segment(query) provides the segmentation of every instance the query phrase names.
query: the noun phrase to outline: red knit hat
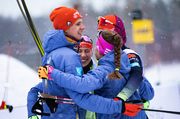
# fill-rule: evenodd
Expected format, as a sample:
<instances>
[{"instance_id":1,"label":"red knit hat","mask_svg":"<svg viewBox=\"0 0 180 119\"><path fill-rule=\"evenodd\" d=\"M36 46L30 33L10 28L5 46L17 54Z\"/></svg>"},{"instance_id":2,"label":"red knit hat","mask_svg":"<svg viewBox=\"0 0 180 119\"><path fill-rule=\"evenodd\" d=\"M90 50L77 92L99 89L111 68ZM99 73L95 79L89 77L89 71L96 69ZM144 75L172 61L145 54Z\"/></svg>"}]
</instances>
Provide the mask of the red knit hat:
<instances>
[{"instance_id":1,"label":"red knit hat","mask_svg":"<svg viewBox=\"0 0 180 119\"><path fill-rule=\"evenodd\" d=\"M62 30L65 32L68 28L72 26L77 19L82 18L81 14L76 10L72 8L62 7L57 7L59 8L55 8L51 13L49 17L50 17L50 19L53 23L54 28L57 30L61 29Z\"/></svg>"},{"instance_id":2,"label":"red knit hat","mask_svg":"<svg viewBox=\"0 0 180 119\"><path fill-rule=\"evenodd\" d=\"M111 31L116 31L122 38L123 40L122 47L127 41L126 35L125 28L123 21L118 16L114 15L106 15L108 16L104 16L103 19L104 20L98 21L98 30L101 29ZM109 21L106 21L107 20ZM109 23L110 22L112 23Z\"/></svg>"},{"instance_id":3,"label":"red knit hat","mask_svg":"<svg viewBox=\"0 0 180 119\"><path fill-rule=\"evenodd\" d=\"M80 44L79 47L80 48L87 48L91 50L93 52L92 40L87 36L85 35L82 36L83 40Z\"/></svg>"},{"instance_id":4,"label":"red knit hat","mask_svg":"<svg viewBox=\"0 0 180 119\"><path fill-rule=\"evenodd\" d=\"M102 25L98 23L98 30L101 29L111 31L115 31L115 26L114 25L107 22L105 25ZM116 24L116 19L115 15L106 15L108 16L104 16L104 18L115 24Z\"/></svg>"}]
</instances>

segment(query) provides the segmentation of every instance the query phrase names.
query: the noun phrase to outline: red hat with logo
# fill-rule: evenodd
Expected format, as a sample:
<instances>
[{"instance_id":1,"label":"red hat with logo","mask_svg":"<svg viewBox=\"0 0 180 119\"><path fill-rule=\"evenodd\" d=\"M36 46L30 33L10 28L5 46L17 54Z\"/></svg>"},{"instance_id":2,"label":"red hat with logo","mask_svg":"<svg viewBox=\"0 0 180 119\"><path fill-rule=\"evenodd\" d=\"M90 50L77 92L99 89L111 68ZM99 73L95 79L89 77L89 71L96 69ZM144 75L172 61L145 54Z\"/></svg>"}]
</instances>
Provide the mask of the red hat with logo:
<instances>
[{"instance_id":1,"label":"red hat with logo","mask_svg":"<svg viewBox=\"0 0 180 119\"><path fill-rule=\"evenodd\" d=\"M77 19L82 18L82 15L76 10L72 8L64 7L57 7L59 8L55 8L51 13L49 17L50 17L50 19L53 23L53 25L56 30L60 30L60 29L64 31L65 32L68 28L72 26Z\"/></svg>"}]
</instances>

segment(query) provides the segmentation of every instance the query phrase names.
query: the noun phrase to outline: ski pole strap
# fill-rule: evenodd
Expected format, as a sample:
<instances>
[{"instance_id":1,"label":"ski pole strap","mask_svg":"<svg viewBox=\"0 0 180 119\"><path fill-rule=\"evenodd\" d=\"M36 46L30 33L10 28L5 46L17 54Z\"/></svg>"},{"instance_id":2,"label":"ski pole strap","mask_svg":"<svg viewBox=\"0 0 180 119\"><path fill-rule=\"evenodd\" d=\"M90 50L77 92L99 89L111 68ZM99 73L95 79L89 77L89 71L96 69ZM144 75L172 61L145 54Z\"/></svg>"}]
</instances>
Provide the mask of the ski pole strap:
<instances>
[{"instance_id":1,"label":"ski pole strap","mask_svg":"<svg viewBox=\"0 0 180 119\"><path fill-rule=\"evenodd\" d=\"M43 110L44 112L43 107L43 102L47 102L46 103L48 106L51 112L51 113L55 113L57 108L57 102L56 104L54 99L48 99L40 97L39 96L38 100L32 108L31 112L32 110L32 113L36 113L35 114L43 116L43 115L46 116L50 116L50 113L44 113Z\"/></svg>"},{"instance_id":2,"label":"ski pole strap","mask_svg":"<svg viewBox=\"0 0 180 119\"><path fill-rule=\"evenodd\" d=\"M38 100L33 106L31 110L31 112L36 114L39 115L44 116L42 115L46 116L50 116L50 113L46 113L42 112L45 111L43 109L42 100L40 97ZM38 110L38 111L37 112L37 110Z\"/></svg>"},{"instance_id":3,"label":"ski pole strap","mask_svg":"<svg viewBox=\"0 0 180 119\"><path fill-rule=\"evenodd\" d=\"M55 113L58 106L57 103L70 104L77 104L70 98L60 97L52 95L45 94L38 92L39 96L38 100L37 101L32 108L32 113L36 113L35 114L43 116L43 115L46 116L50 116L50 113L44 113L43 110L44 112L43 107L43 103L46 102L46 103L49 108L51 112L51 113Z\"/></svg>"}]
</instances>

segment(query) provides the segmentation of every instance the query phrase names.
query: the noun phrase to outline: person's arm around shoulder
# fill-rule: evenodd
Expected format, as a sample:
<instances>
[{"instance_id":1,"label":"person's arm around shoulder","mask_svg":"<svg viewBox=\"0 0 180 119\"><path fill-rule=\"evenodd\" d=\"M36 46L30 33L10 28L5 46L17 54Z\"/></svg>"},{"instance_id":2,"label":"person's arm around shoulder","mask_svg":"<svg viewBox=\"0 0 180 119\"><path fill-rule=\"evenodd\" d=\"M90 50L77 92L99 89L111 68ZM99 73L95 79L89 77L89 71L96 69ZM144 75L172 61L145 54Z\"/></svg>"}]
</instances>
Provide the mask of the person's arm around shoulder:
<instances>
[{"instance_id":1,"label":"person's arm around shoulder","mask_svg":"<svg viewBox=\"0 0 180 119\"><path fill-rule=\"evenodd\" d=\"M139 56L139 55L134 52L130 52L130 53L126 51L124 52L126 52L130 62L131 67L130 76L126 85L122 90L117 96L118 97L125 101L138 89L141 84L141 83L143 79L143 69L142 62ZM132 51L133 50L127 49L128 51Z\"/></svg>"},{"instance_id":2,"label":"person's arm around shoulder","mask_svg":"<svg viewBox=\"0 0 180 119\"><path fill-rule=\"evenodd\" d=\"M57 69L53 69L50 75L50 79L53 79L56 84L62 87L66 88L82 93L87 93L93 90L94 90L98 89L102 87L104 83L104 77L106 77L107 73L107 72L102 73L102 71L97 68L91 70L85 75L81 75L82 71L82 67L76 66L72 64L65 68L69 69L69 72L67 69L65 73ZM48 69L43 69L41 66L39 72L38 70L40 77L44 78L41 76L42 70L46 70Z\"/></svg>"}]
</instances>

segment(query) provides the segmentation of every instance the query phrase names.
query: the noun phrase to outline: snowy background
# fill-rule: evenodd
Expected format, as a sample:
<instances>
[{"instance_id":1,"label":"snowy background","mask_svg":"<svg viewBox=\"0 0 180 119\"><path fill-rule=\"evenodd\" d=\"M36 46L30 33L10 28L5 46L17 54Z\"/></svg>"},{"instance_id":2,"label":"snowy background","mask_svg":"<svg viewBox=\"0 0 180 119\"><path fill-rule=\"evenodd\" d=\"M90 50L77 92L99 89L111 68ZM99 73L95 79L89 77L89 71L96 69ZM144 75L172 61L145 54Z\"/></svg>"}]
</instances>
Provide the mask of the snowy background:
<instances>
[{"instance_id":1,"label":"snowy background","mask_svg":"<svg viewBox=\"0 0 180 119\"><path fill-rule=\"evenodd\" d=\"M154 46L145 44L140 47L143 49L139 49L139 45L132 43L132 23L131 13L136 7L135 0L64 0L53 0L53 2L49 0L25 0L38 32L41 40L47 30L52 29L52 24L49 20L49 13L55 8L61 6L74 7L74 4L80 3L84 20L84 23L86 27L85 34L91 35L94 41L96 38L97 21L97 16L103 16L109 14L115 14L121 17L125 25L128 38L127 45L140 54L143 58L145 66L144 73L155 89L155 98L151 102L151 108L180 111L180 76L179 78L180 70L180 53L179 55L180 47L180 21L179 23L180 15L180 4L179 0L140 0L143 11L143 18L151 18L154 22L154 26L155 40L157 48L154 50ZM1 76L0 83L0 102L3 98L5 89L4 84L8 81L9 85L6 99L6 103L17 107L26 106L27 93L32 86L36 85L39 81L37 73L38 66L40 65L40 55L24 20L17 4L16 0L0 0L0 65L0 72ZM156 113L149 113L150 119L169 119L171 115L166 115L162 113ZM11 58L7 56L9 42L12 42ZM173 119L180 117L173 115ZM144 50L143 54L139 53Z\"/></svg>"},{"instance_id":2,"label":"snowy background","mask_svg":"<svg viewBox=\"0 0 180 119\"><path fill-rule=\"evenodd\" d=\"M42 81L38 78L38 74L35 71L25 64L18 60L13 57L8 57L8 56L4 54L0 54L0 70L1 74L0 87L0 99L2 100L4 95L5 89L4 85L7 81L9 84L9 85L6 98L6 104L9 104L14 106L15 107L21 106L25 106L27 102L26 100L27 98L27 94L31 87L35 86L39 81ZM9 66L8 64L9 62Z\"/></svg>"},{"instance_id":3,"label":"snowy background","mask_svg":"<svg viewBox=\"0 0 180 119\"><path fill-rule=\"evenodd\" d=\"M8 57L8 56L4 54L0 54L0 70L1 74L0 87L0 99L3 99L5 89L4 84L7 82L9 82L8 93L7 100L7 104L10 104L14 106L15 107L26 105L27 93L30 89L31 87L36 85L39 81L41 81L38 77L37 71L35 71L28 66L22 62L13 57ZM180 84L180 80L179 76L180 70L180 63L174 63L170 64L163 64L155 65L145 70L145 75L149 80L153 86L157 86L155 85L160 81L161 86L167 86L176 84ZM9 62L9 66L8 64Z\"/></svg>"},{"instance_id":4,"label":"snowy background","mask_svg":"<svg viewBox=\"0 0 180 119\"><path fill-rule=\"evenodd\" d=\"M155 86L159 83L162 85L160 86L165 86L175 84L180 84L180 76L179 78L180 70L180 63L176 62L172 62L171 64L167 63L169 64L156 64L146 69L145 70L145 75L151 83L154 87Z\"/></svg>"},{"instance_id":5,"label":"snowy background","mask_svg":"<svg viewBox=\"0 0 180 119\"><path fill-rule=\"evenodd\" d=\"M27 100L27 94L31 87L37 84L40 80L36 71L35 71L25 64L18 60L12 57L8 57L8 55L2 54L0 54L0 70L1 74L0 87L0 99L3 99L3 96L5 89L4 85L8 79L9 84L8 91L6 99L6 104L8 104L13 105L14 109L12 113L12 114L7 111L1 111L0 114L3 114L4 118L5 119L9 119L12 117L27 117L27 112L26 108ZM180 81L179 77L180 69L180 63L173 63L171 64L163 64L155 65L145 70L145 75L149 80L153 86L155 90L155 95L154 99L150 102L150 108L157 109L162 109L174 111L180 111L180 92L179 94L180 86ZM171 118L175 119L179 119L180 117L179 115L173 115L164 113L150 112L150 111L146 114L152 119L167 119ZM156 84L159 83L159 81L161 85L157 86ZM22 116L17 116L20 114ZM9 61L9 65L8 67L8 63Z\"/></svg>"}]
</instances>

